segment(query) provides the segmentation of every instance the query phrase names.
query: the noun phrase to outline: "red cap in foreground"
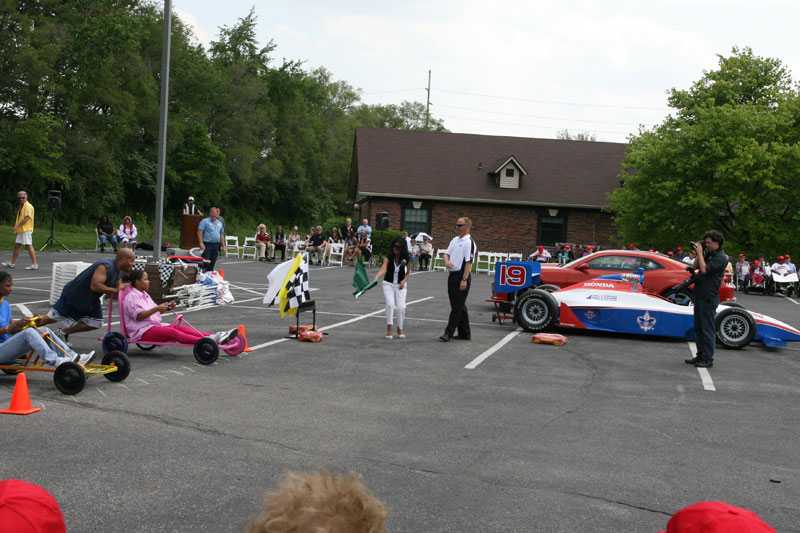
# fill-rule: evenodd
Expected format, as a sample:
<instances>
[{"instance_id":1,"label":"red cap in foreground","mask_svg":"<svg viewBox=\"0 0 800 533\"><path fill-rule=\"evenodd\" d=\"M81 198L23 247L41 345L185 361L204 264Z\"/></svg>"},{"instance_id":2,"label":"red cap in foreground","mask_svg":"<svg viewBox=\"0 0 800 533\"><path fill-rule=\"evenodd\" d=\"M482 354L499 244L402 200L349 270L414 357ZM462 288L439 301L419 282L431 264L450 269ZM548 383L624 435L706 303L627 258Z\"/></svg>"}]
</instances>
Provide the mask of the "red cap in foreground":
<instances>
[{"instance_id":1,"label":"red cap in foreground","mask_svg":"<svg viewBox=\"0 0 800 533\"><path fill-rule=\"evenodd\" d=\"M4 531L12 531L16 533L65 533L66 529L64 519L58 504L54 497L42 487L22 480L11 479L0 482L0 523Z\"/></svg>"},{"instance_id":2,"label":"red cap in foreground","mask_svg":"<svg viewBox=\"0 0 800 533\"><path fill-rule=\"evenodd\" d=\"M695 503L676 512L669 520L665 533L775 533L774 529L760 519L756 514L749 510L732 506L724 502L712 501Z\"/></svg>"}]
</instances>

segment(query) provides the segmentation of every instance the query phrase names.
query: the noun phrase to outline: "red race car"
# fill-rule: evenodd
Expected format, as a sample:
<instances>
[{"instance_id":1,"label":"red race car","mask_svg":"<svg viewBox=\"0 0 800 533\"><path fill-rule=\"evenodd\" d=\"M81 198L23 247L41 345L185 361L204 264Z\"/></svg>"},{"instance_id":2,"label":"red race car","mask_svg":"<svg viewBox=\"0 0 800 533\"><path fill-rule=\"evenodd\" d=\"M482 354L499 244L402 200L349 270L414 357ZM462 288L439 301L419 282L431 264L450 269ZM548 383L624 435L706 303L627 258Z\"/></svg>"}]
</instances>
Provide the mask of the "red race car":
<instances>
[{"instance_id":1,"label":"red race car","mask_svg":"<svg viewBox=\"0 0 800 533\"><path fill-rule=\"evenodd\" d=\"M555 286L562 288L608 274L631 273L642 267L645 272L644 292L660 295L682 305L688 305L694 298L691 287L676 292L671 288L689 278L690 274L686 269L688 265L659 254L649 252L625 250L603 250L575 260L563 266L555 264L541 264L541 284ZM733 301L735 288L730 274L726 272L720 287L720 301Z\"/></svg>"}]
</instances>

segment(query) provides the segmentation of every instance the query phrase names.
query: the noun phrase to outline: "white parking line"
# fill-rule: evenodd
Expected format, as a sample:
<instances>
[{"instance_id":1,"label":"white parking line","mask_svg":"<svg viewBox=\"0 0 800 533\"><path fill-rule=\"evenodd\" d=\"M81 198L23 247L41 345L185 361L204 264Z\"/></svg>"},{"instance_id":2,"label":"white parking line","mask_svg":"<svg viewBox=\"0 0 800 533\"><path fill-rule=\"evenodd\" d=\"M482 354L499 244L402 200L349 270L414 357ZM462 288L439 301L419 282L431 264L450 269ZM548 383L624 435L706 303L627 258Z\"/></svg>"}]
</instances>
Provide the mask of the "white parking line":
<instances>
[{"instance_id":1,"label":"white parking line","mask_svg":"<svg viewBox=\"0 0 800 533\"><path fill-rule=\"evenodd\" d=\"M33 315L25 304L20 303L16 303L18 304L15 304L19 309L23 316L28 317L33 316Z\"/></svg>"},{"instance_id":2,"label":"white parking line","mask_svg":"<svg viewBox=\"0 0 800 533\"><path fill-rule=\"evenodd\" d=\"M786 299L792 303L796 305L800 305L800 302L798 302L790 298L783 294L781 294L779 295Z\"/></svg>"},{"instance_id":3,"label":"white parking line","mask_svg":"<svg viewBox=\"0 0 800 533\"><path fill-rule=\"evenodd\" d=\"M378 314L385 312L385 306L384 308L364 315L360 315L354 318L320 328L319 331L323 331L331 329L365 319ZM253 351L269 346L281 343L290 340L294 340L294 338L286 337L267 342L262 344L249 347ZM407 306L435 298L432 296L427 297L409 302L407 302Z\"/></svg>"},{"instance_id":4,"label":"white parking line","mask_svg":"<svg viewBox=\"0 0 800 533\"><path fill-rule=\"evenodd\" d=\"M716 391L715 387L710 374L706 368L696 368L701 378L702 383L705 390ZM693 358L697 351L696 342L688 341L689 348Z\"/></svg>"},{"instance_id":5,"label":"white parking line","mask_svg":"<svg viewBox=\"0 0 800 533\"><path fill-rule=\"evenodd\" d=\"M518 328L507 335L497 343L474 359L474 360L464 367L467 369L474 369L486 359L514 338L518 334L524 330L522 328Z\"/></svg>"}]
</instances>

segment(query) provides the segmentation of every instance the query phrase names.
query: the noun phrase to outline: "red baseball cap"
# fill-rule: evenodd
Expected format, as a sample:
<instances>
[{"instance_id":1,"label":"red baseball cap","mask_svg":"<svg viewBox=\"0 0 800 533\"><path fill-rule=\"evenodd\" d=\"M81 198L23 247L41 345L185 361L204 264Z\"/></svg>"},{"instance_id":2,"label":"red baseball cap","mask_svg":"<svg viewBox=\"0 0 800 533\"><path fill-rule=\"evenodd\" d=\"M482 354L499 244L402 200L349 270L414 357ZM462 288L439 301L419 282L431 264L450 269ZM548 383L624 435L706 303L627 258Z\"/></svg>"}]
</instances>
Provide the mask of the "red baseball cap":
<instances>
[{"instance_id":1,"label":"red baseball cap","mask_svg":"<svg viewBox=\"0 0 800 533\"><path fill-rule=\"evenodd\" d=\"M677 249L679 251L683 251L683 247L682 246L678 246Z\"/></svg>"},{"instance_id":2,"label":"red baseball cap","mask_svg":"<svg viewBox=\"0 0 800 533\"><path fill-rule=\"evenodd\" d=\"M630 247L636 247L635 243L630 243Z\"/></svg>"},{"instance_id":3,"label":"red baseball cap","mask_svg":"<svg viewBox=\"0 0 800 533\"><path fill-rule=\"evenodd\" d=\"M784 256L778 256L777 259L779 261L785 260Z\"/></svg>"},{"instance_id":4,"label":"red baseball cap","mask_svg":"<svg viewBox=\"0 0 800 533\"><path fill-rule=\"evenodd\" d=\"M790 260L791 258L792 257L788 254L785 255L786 260Z\"/></svg>"},{"instance_id":5,"label":"red baseball cap","mask_svg":"<svg viewBox=\"0 0 800 533\"><path fill-rule=\"evenodd\" d=\"M671 251L668 251L668 256L672 256L675 254Z\"/></svg>"},{"instance_id":6,"label":"red baseball cap","mask_svg":"<svg viewBox=\"0 0 800 533\"><path fill-rule=\"evenodd\" d=\"M66 528L63 516L57 502L53 496L42 487L25 481L14 479L10 479L0 482L0 523L5 531L12 531L20 533L66 533Z\"/></svg>"},{"instance_id":7,"label":"red baseball cap","mask_svg":"<svg viewBox=\"0 0 800 533\"><path fill-rule=\"evenodd\" d=\"M712 501L695 503L680 510L673 515L668 522L666 530L661 533L775 533L774 529L760 519L756 514L749 510L732 506L724 502Z\"/></svg>"},{"instance_id":8,"label":"red baseball cap","mask_svg":"<svg viewBox=\"0 0 800 533\"><path fill-rule=\"evenodd\" d=\"M742 253L740 253L738 257L744 257L744 254Z\"/></svg>"},{"instance_id":9,"label":"red baseball cap","mask_svg":"<svg viewBox=\"0 0 800 533\"><path fill-rule=\"evenodd\" d=\"M760 266L760 261L758 260L754 260L754 265L758 266L759 264Z\"/></svg>"}]
</instances>

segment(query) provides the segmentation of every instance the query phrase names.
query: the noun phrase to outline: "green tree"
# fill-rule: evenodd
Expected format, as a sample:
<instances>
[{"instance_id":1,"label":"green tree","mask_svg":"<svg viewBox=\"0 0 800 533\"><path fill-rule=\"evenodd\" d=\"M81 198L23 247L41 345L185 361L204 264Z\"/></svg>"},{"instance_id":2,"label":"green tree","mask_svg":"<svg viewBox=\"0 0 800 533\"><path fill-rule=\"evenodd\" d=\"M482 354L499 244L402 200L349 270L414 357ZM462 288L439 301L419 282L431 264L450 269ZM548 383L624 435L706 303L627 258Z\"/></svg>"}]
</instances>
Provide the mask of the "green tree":
<instances>
[{"instance_id":1,"label":"green tree","mask_svg":"<svg viewBox=\"0 0 800 533\"><path fill-rule=\"evenodd\" d=\"M688 90L671 89L668 103L676 110L662 124L631 138L620 177L623 185L610 195L610 208L623 242L647 242L664 249L699 238L706 229L716 228L725 234L729 251L763 252L770 254L787 250L794 243L800 215L800 101L789 75L778 60L756 57L748 47L740 51L734 47L732 57L719 57L719 70L708 72Z\"/></svg>"}]
</instances>

